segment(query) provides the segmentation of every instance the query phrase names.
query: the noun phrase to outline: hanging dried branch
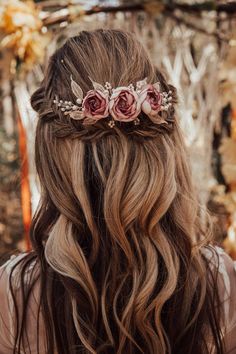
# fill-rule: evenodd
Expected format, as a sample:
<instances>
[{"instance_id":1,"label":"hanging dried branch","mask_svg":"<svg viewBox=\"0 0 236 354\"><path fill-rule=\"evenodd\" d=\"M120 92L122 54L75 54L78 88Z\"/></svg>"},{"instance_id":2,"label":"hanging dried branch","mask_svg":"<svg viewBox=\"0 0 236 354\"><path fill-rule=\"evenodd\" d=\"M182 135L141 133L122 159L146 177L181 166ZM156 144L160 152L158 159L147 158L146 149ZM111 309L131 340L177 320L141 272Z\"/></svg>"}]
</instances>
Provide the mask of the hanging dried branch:
<instances>
[{"instance_id":1,"label":"hanging dried branch","mask_svg":"<svg viewBox=\"0 0 236 354\"><path fill-rule=\"evenodd\" d=\"M200 3L189 4L173 3L166 3L163 1L155 1L151 0L146 2L134 3L132 2L115 6L101 6L97 5L86 11L87 15L96 13L101 12L109 12L109 13L121 11L146 11L147 7L159 5L163 6L164 10L171 11L179 10L183 12L190 13L198 13L204 11L210 11L223 12L232 15L236 13L236 1L229 2L225 3L219 3L216 1L208 1ZM64 8L70 6L83 6L83 2L78 0L73 2L65 0L48 0L37 2L37 4L44 10L52 8ZM84 1L84 6L86 3Z\"/></svg>"},{"instance_id":2,"label":"hanging dried branch","mask_svg":"<svg viewBox=\"0 0 236 354\"><path fill-rule=\"evenodd\" d=\"M224 12L228 14L228 19L236 13L236 2L232 2L224 4L219 4L210 1L208 2L197 4L165 4L159 1L151 1L143 3L134 3L124 4L117 6L94 6L87 10L79 4L71 3L70 1L60 0L50 0L46 1L40 2L38 4L43 10L58 9L50 13L50 10L45 14L43 20L45 26L49 27L54 26L63 22L70 23L79 18L99 13L134 12L144 11L154 16L161 13L166 16L170 17L175 20L175 21L204 34L213 36L220 41L228 41L224 34L215 31L211 32L207 31L207 29L198 26L184 18L184 14L189 13L199 15L203 11L208 11L215 10L217 13ZM217 20L218 24L221 19L217 15ZM180 15L176 15L176 10L179 10Z\"/></svg>"},{"instance_id":3,"label":"hanging dried branch","mask_svg":"<svg viewBox=\"0 0 236 354\"><path fill-rule=\"evenodd\" d=\"M229 42L230 38L223 33L214 31L210 32L209 32L205 29L193 23L188 21L184 18L176 15L177 14L171 13L166 13L166 15L174 20L179 24L183 24L187 27L203 34L215 37L218 40L224 42Z\"/></svg>"}]
</instances>

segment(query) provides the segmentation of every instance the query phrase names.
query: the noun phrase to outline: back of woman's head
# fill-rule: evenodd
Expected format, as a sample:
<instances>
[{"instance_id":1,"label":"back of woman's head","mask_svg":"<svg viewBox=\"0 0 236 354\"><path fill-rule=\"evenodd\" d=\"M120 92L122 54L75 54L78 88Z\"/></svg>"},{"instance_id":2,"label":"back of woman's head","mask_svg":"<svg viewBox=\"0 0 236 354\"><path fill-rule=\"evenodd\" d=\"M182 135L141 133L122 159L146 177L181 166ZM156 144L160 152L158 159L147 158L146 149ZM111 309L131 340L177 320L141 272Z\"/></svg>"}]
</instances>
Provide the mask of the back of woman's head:
<instances>
[{"instance_id":1,"label":"back of woman's head","mask_svg":"<svg viewBox=\"0 0 236 354\"><path fill-rule=\"evenodd\" d=\"M52 354L55 343L60 354L77 353L208 353L209 337L215 343L218 353L222 353L215 303L205 276L206 267L200 255L198 243L203 236L199 219L199 207L192 184L186 154L175 111L176 91L154 67L142 46L132 34L116 30L98 30L93 32L81 32L78 36L71 38L51 57L45 77L40 88L32 95L32 105L39 115L36 133L36 165L42 188L42 201L31 227L31 239L42 266L41 282L42 290L41 299L48 336L48 352ZM161 91L172 91L172 104L163 114L167 124L156 124L144 113L139 113L139 125L132 122L117 122L113 128L102 118L93 125L85 125L79 120L72 119L54 104L55 97L73 102L76 98L71 87L71 77L81 88L84 95L93 88L92 81L103 85L108 81L113 88L128 86L146 78L148 83L153 84L159 81ZM50 296L61 301L50 301L45 289L50 289Z\"/></svg>"}]
</instances>

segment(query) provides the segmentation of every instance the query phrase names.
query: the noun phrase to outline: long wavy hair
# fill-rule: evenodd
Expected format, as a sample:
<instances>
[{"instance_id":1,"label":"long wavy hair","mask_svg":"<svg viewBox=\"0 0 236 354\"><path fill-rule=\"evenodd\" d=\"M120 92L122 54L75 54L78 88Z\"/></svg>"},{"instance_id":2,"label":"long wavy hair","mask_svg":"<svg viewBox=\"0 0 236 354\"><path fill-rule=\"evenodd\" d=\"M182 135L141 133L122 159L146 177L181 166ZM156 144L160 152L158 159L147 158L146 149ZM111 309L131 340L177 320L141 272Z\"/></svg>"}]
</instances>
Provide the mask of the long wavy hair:
<instances>
[{"instance_id":1,"label":"long wavy hair","mask_svg":"<svg viewBox=\"0 0 236 354\"><path fill-rule=\"evenodd\" d=\"M167 112L173 122L167 126L154 125L142 112L142 124L138 125L120 123L111 129L103 119L93 126L85 127L54 109L53 100L57 95L64 100L75 100L70 85L71 74L85 92L92 88L90 78L99 83L110 82L113 87L125 86L147 77L150 84L160 80L162 90L173 90L173 103L177 102L176 91L152 64L144 48L132 34L117 30L97 30L92 32L84 31L69 40L51 56L43 83L32 96L31 102L39 117L36 130L35 149L35 161L41 186L41 202L31 224L31 238L33 251L21 261L22 308L15 303L17 322L17 333L14 353L19 353L24 346L29 298L36 282L40 282L40 292L38 301L39 311L43 316L48 354L105 353L129 354L134 353L157 354L210 354L213 347L217 354L224 352L220 326L221 314L217 285L217 272L210 269L200 250L210 242L212 235L209 221L203 227L200 217L202 213L192 181L188 160L174 107ZM24 274L31 264L37 264L39 271L26 288L24 284ZM39 341L39 334L35 332L35 341Z\"/></svg>"}]
</instances>

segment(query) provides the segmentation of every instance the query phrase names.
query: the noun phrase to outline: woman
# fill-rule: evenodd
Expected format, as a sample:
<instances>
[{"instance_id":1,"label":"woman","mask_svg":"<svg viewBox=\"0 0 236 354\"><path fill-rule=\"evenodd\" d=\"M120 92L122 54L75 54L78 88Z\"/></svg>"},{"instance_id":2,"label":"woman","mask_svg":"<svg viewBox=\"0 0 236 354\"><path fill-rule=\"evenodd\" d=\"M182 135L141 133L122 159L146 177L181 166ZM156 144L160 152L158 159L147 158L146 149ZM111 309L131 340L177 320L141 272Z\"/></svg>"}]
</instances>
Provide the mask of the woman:
<instances>
[{"instance_id":1,"label":"woman","mask_svg":"<svg viewBox=\"0 0 236 354\"><path fill-rule=\"evenodd\" d=\"M202 354L207 353L236 353L236 325L235 304L236 278L233 261L221 250L209 245L211 238L210 224L203 228L199 217L200 209L192 183L183 140L175 113L176 91L153 66L141 44L130 34L116 30L99 30L92 32L82 32L76 37L70 39L51 57L45 77L39 89L33 94L31 102L39 117L36 133L35 150L35 161L41 185L41 203L31 225L32 253L18 255L1 268L1 318L0 353L57 353L61 354L88 353Z\"/></svg>"}]
</instances>

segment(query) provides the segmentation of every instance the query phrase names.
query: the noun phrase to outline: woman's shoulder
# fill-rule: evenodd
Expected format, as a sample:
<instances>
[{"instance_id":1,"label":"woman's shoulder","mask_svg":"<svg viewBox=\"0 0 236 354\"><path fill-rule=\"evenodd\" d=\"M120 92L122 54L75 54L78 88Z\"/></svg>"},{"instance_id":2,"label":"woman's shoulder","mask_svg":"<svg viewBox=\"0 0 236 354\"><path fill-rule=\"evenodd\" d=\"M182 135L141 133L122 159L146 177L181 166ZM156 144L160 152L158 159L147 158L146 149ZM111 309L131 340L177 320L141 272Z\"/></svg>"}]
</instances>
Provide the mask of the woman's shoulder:
<instances>
[{"instance_id":1,"label":"woman's shoulder","mask_svg":"<svg viewBox=\"0 0 236 354\"><path fill-rule=\"evenodd\" d=\"M32 252L23 252L16 255L12 255L4 264L0 266L0 289L3 289L9 286L10 280L12 281L13 288L16 289L20 286L20 284L22 273L24 273L23 277L24 283L28 283L32 277L32 276L36 276L37 260L33 256ZM5 283L6 287L3 287Z\"/></svg>"},{"instance_id":2,"label":"woman's shoulder","mask_svg":"<svg viewBox=\"0 0 236 354\"><path fill-rule=\"evenodd\" d=\"M218 273L223 277L223 279L227 290L229 288L228 279L231 278L236 278L236 261L232 260L232 259L221 247L212 245L208 245L208 246L202 248L201 251L202 254L207 261L209 265L209 266L212 270L217 269Z\"/></svg>"},{"instance_id":3,"label":"woman's shoulder","mask_svg":"<svg viewBox=\"0 0 236 354\"><path fill-rule=\"evenodd\" d=\"M27 315L28 321L26 324L27 337L30 341L30 349L23 352L27 353L36 353L35 345L37 344L34 339L34 336L37 331L40 302L40 269L38 259L34 252L29 252L27 253L21 253L17 255L11 256L9 260L0 267L0 350L0 354L12 353L16 336L16 320L21 323L23 311L22 310L24 305L25 297L27 298ZM39 330L43 333L42 320L40 316L40 326ZM2 347L4 351L1 351Z\"/></svg>"},{"instance_id":4,"label":"woman's shoulder","mask_svg":"<svg viewBox=\"0 0 236 354\"><path fill-rule=\"evenodd\" d=\"M15 267L19 264L20 264L21 261L26 258L29 254L28 252L24 252L20 253L11 255L9 259L4 263L0 266L0 275L5 274L10 275Z\"/></svg>"},{"instance_id":5,"label":"woman's shoulder","mask_svg":"<svg viewBox=\"0 0 236 354\"><path fill-rule=\"evenodd\" d=\"M208 246L201 249L201 251L210 268L216 272L217 286L218 289L220 302L222 306L224 317L224 325L226 333L230 333L233 331L236 338L236 262L221 248L217 246Z\"/></svg>"},{"instance_id":6,"label":"woman's shoulder","mask_svg":"<svg viewBox=\"0 0 236 354\"><path fill-rule=\"evenodd\" d=\"M212 271L216 270L219 279L218 284L219 287L224 296L224 300L231 297L232 293L236 286L236 261L232 260L232 259L221 247L217 246L210 245L202 248L201 252L208 264Z\"/></svg>"}]
</instances>

